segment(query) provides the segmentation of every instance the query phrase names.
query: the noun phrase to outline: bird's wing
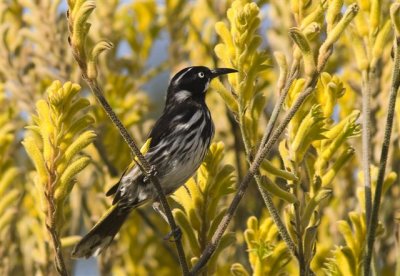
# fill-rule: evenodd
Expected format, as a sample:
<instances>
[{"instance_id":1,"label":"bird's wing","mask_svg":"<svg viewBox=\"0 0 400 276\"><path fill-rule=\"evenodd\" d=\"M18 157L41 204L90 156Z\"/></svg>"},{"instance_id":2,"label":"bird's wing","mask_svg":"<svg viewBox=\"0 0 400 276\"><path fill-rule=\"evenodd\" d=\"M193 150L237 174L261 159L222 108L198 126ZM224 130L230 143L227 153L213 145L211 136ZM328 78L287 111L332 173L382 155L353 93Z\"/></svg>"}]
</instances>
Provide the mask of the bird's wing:
<instances>
[{"instance_id":1,"label":"bird's wing","mask_svg":"<svg viewBox=\"0 0 400 276\"><path fill-rule=\"evenodd\" d=\"M118 192L119 192L121 181L122 183L122 180L126 174L131 172L134 167L136 166L136 162L134 161L132 161L129 165L124 171L121 176L118 182L111 187L106 193L106 196L110 196L115 194L115 197L113 201L113 204L117 202L118 202L120 196ZM148 138L145 143L140 150L142 154L146 154L149 149L151 142L151 138ZM131 179L135 179L135 181L140 174L140 173L136 175L138 176L131 176Z\"/></svg>"},{"instance_id":2,"label":"bird's wing","mask_svg":"<svg viewBox=\"0 0 400 276\"><path fill-rule=\"evenodd\" d=\"M148 149L149 159L150 163L152 158L153 157L157 156L158 147L162 142L163 138L173 132L177 125L188 121L192 116L196 109L191 109L190 106L178 106L171 110L164 110L163 114L156 122L150 133L146 142ZM133 175L129 175L133 171L135 166L135 162L131 162L130 164L121 176L120 180L109 189L106 194L108 196L115 195L113 201L113 205L120 200L122 195L121 190L122 185L121 184L124 177L128 177L133 180L131 184L143 174L138 170L134 170L138 172ZM176 114L182 114L177 116Z\"/></svg>"},{"instance_id":3,"label":"bird's wing","mask_svg":"<svg viewBox=\"0 0 400 276\"><path fill-rule=\"evenodd\" d=\"M110 196L115 194L116 193L121 182L121 179L125 176L126 172L131 170L135 165L135 163L133 160L126 169L125 169L117 183L112 186L106 193L106 196Z\"/></svg>"},{"instance_id":4,"label":"bird's wing","mask_svg":"<svg viewBox=\"0 0 400 276\"><path fill-rule=\"evenodd\" d=\"M149 152L153 150L159 145L163 138L164 138L170 134L175 130L177 125L188 121L193 115L196 111L196 109L189 105L180 105L173 108L164 110L163 115L159 118L150 132L149 137L151 140Z\"/></svg>"}]
</instances>

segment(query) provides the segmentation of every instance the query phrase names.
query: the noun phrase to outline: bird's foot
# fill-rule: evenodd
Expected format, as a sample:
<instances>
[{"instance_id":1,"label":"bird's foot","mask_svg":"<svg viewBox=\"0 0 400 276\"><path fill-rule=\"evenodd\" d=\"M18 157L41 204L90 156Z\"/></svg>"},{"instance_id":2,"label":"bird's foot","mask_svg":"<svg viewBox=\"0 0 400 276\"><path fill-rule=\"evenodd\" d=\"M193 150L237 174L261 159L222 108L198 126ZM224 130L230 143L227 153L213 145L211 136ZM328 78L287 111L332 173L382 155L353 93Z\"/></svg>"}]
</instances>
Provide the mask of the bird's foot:
<instances>
[{"instance_id":1,"label":"bird's foot","mask_svg":"<svg viewBox=\"0 0 400 276\"><path fill-rule=\"evenodd\" d=\"M180 240L182 236L182 232L180 228L177 225L177 227L167 234L164 238L164 240L169 240L167 241L174 242Z\"/></svg>"},{"instance_id":2,"label":"bird's foot","mask_svg":"<svg viewBox=\"0 0 400 276\"><path fill-rule=\"evenodd\" d=\"M150 178L158 176L157 175L157 171L155 166L153 165L151 165L150 170L149 170L147 175L143 178L143 182L147 182L151 179Z\"/></svg>"}]
</instances>

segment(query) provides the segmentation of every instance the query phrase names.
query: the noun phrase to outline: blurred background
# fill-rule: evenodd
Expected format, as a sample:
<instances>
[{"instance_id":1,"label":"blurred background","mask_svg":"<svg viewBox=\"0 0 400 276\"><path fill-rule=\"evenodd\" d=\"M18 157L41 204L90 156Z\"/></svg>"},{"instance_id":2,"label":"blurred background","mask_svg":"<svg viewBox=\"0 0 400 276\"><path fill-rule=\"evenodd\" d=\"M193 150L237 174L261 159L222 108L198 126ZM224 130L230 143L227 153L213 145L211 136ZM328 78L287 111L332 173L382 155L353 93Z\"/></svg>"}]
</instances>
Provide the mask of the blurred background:
<instances>
[{"instance_id":1,"label":"blurred background","mask_svg":"<svg viewBox=\"0 0 400 276\"><path fill-rule=\"evenodd\" d=\"M303 61L288 34L290 28L296 26L304 30L312 22L318 24L318 32L307 37L316 54L329 32L329 22L338 22L349 5L359 3L360 11L353 23L338 40L317 86L318 94L301 112L297 124L316 106L322 107L323 126L319 126L319 136L308 143L301 158L291 153L294 134L299 126L292 123L268 158L276 171L265 165L261 171L286 191L292 190L293 178L287 171L300 177L298 197L306 206L316 194L323 198L313 208L309 226L316 229L310 261L312 270L318 275L360 275L366 231L363 186L361 139L359 120L366 62L373 66L375 74L369 82L372 91L371 118L372 185L375 185L391 75L391 49L393 35L389 18L389 6L393 1L384 0L334 1L301 0L297 1L195 0L98 0L89 21L91 25L86 44L91 47L99 40L110 40L115 47L98 58L98 79L109 102L137 142L142 145L155 120L162 111L169 79L175 73L186 66L201 65L211 67L240 67L233 60L230 65L216 45L229 44L216 26L221 23L232 36L248 32L259 41L247 49L264 58L251 85L253 96L248 126L251 143L250 152L246 153L238 116L228 103L220 89L236 97L238 80L229 78L219 86L213 86L206 99L217 129L212 151L195 178L188 182L188 193L182 188L169 199L184 235L183 239L189 265L195 263L229 204L240 181L247 171L247 158L254 153L277 100L282 66L273 54L277 52L290 65ZM87 99L91 104L72 121L72 126L87 113L92 118L82 124L96 135L92 142L79 149L74 160L88 158L84 166L76 171L67 192L68 196L57 204L57 227L67 268L71 275L175 275L180 273L174 243L162 240L170 228L148 205L133 213L109 249L98 257L77 261L70 258L72 247L94 224L112 203L104 194L118 179L132 158L129 149L108 119L84 82L68 43L67 2L54 0L2 0L0 4L0 275L57 275L53 265L54 253L46 226L46 201L37 166L25 149L28 139L42 139L33 132L43 126L39 102L52 104L52 95L61 89L51 85L54 81L78 83L82 89L73 97ZM202 275L297 275L297 262L290 254L270 218L256 185L252 182L221 245ZM397 109L387 176L384 188L387 198L382 202L377 251L373 264L376 275L395 275L399 255L397 211L399 207L399 190L397 176L400 167L399 135L400 113ZM347 134L326 165L322 175L316 173L322 148L334 132ZM274 195L273 200L289 228L292 204ZM193 218L190 210L205 208L205 216ZM287 164L288 159L296 161L298 171L292 172ZM235 28L242 19L252 23L245 29ZM380 10L378 24L372 18L373 7ZM301 72L293 86L304 84L302 64ZM289 108L295 96L293 92L283 108ZM332 20L333 4L340 14ZM255 59L246 61L247 70L251 69ZM65 134L61 123L56 135ZM328 193L319 194L321 184ZM214 210L206 209L212 201ZM346 133L345 125L353 128Z\"/></svg>"}]
</instances>

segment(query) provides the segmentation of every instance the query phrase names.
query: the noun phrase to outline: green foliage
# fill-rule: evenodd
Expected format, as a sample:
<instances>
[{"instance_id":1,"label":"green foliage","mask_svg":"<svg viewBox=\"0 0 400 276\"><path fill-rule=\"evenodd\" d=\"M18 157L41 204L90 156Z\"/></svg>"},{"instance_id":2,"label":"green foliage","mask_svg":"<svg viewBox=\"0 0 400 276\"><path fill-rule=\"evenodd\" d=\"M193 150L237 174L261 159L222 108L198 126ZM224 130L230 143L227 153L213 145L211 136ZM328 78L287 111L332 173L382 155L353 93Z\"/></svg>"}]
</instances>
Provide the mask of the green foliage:
<instances>
[{"instance_id":1,"label":"green foliage","mask_svg":"<svg viewBox=\"0 0 400 276\"><path fill-rule=\"evenodd\" d=\"M257 141L257 126L266 98L262 95L261 90L254 86L255 81L261 72L269 68L267 52L257 50L262 42L261 37L257 34L260 26L259 8L256 4L243 0L238 0L233 2L231 8L227 10L227 15L230 25L220 22L216 23L215 28L223 43L218 44L215 48L216 55L222 62L224 66L237 69L240 73L230 75L229 79L234 91L237 95L237 99L219 85L217 89L225 100L232 111L238 112L238 116L242 126L242 134L254 145Z\"/></svg>"}]
</instances>

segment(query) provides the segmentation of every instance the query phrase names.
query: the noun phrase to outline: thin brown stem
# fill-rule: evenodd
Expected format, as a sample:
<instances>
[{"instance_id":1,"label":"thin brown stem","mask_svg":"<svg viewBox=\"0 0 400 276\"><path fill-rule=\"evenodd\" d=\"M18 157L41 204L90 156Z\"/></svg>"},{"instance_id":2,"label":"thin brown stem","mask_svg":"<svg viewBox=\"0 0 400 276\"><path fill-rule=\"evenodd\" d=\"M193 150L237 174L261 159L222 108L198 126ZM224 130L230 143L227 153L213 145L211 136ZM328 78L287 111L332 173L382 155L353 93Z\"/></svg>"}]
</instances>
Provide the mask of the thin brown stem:
<instances>
[{"instance_id":1,"label":"thin brown stem","mask_svg":"<svg viewBox=\"0 0 400 276\"><path fill-rule=\"evenodd\" d=\"M300 275L302 276L307 275L306 273L307 267L306 269L306 264L304 256L303 235L303 229L301 229L301 223L300 210L300 206L298 203L294 204L295 220L295 224L297 240L298 249L297 253L298 253L297 257L298 259Z\"/></svg>"},{"instance_id":2,"label":"thin brown stem","mask_svg":"<svg viewBox=\"0 0 400 276\"><path fill-rule=\"evenodd\" d=\"M46 214L46 227L52 242L52 246L55 254L55 258L54 260L56 269L59 275L64 276L68 276L68 274L62 252L61 242L59 238L55 223L56 219L55 215L56 211L55 208L54 195L51 186L45 194L47 207Z\"/></svg>"},{"instance_id":3,"label":"thin brown stem","mask_svg":"<svg viewBox=\"0 0 400 276\"><path fill-rule=\"evenodd\" d=\"M278 229L279 234L285 243L292 255L297 258L298 256L296 246L290 236L286 227L282 221L278 211L274 205L272 200L269 194L262 186L262 181L263 181L259 175L256 175L255 177L257 184L258 189L271 216L274 222ZM280 92L280 96L277 103L274 107L271 117L268 123L261 142L261 146L265 145L269 138L278 118L283 105L293 81L297 78L298 74L298 66L293 65L288 78L284 87Z\"/></svg>"},{"instance_id":4,"label":"thin brown stem","mask_svg":"<svg viewBox=\"0 0 400 276\"><path fill-rule=\"evenodd\" d=\"M269 194L262 186L262 181L260 175L256 174L255 177L258 189L269 212L274 222L278 229L279 234L286 244L289 250L293 256L297 256L296 247L288 232L288 231L281 218L278 211L274 205L271 198ZM267 141L271 134L273 128L278 118L279 114L289 90L291 85L297 76L296 71L298 70L293 67L293 70L291 70L289 78L280 94L279 100L278 101L274 108L260 144L260 149ZM249 148L250 148L249 142L246 136L242 136L243 142L245 146L247 156L250 156ZM240 124L241 130L243 134L244 131L244 126Z\"/></svg>"},{"instance_id":5,"label":"thin brown stem","mask_svg":"<svg viewBox=\"0 0 400 276\"><path fill-rule=\"evenodd\" d=\"M272 199L269 193L262 187L261 182L262 181L263 181L259 175L256 175L255 178L257 183L258 189L261 195L270 215L278 229L280 235L282 239L285 243L287 247L292 255L293 256L297 258L298 255L295 243L293 241L290 236L288 231L281 218L277 209L273 203Z\"/></svg>"}]
</instances>

